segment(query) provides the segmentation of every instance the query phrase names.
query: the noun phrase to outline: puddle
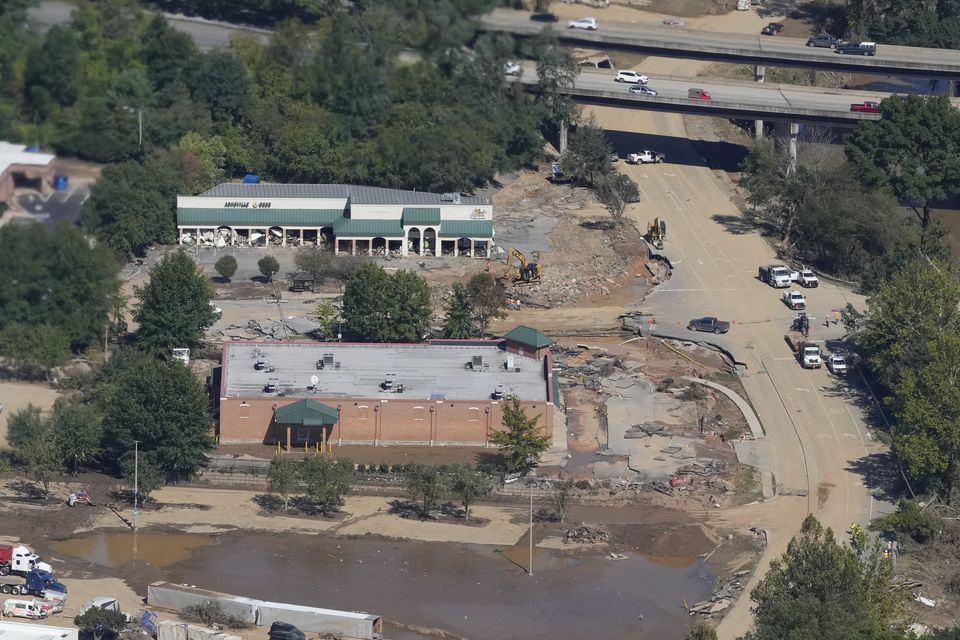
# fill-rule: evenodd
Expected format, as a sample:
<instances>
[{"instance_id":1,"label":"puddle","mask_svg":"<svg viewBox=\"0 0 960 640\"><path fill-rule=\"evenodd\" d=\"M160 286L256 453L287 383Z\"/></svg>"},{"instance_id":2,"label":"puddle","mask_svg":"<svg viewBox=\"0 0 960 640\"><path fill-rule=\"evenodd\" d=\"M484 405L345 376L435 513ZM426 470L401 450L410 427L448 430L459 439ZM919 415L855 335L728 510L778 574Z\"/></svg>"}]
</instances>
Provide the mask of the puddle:
<instances>
[{"instance_id":1,"label":"puddle","mask_svg":"<svg viewBox=\"0 0 960 640\"><path fill-rule=\"evenodd\" d=\"M598 635L610 640L644 637L680 640L689 621L681 602L697 602L708 595L712 578L702 562L683 568L666 567L631 553L627 559L617 561L596 555L565 554L546 549L535 549L533 576L525 574L528 549L499 549L487 546L360 539L330 539L282 536L247 535L224 538L219 547L198 549L191 560L167 569L168 580L249 597L346 610L372 612L394 622L439 630L472 640L580 640ZM406 630L394 636L402 640L422 637Z\"/></svg>"},{"instance_id":2,"label":"puddle","mask_svg":"<svg viewBox=\"0 0 960 640\"><path fill-rule=\"evenodd\" d=\"M195 549L208 545L217 544L217 540L207 535L147 532L113 532L96 534L66 540L50 541L49 546L54 553L73 557L106 567L116 568L134 560L144 561L156 567L164 567L189 559Z\"/></svg>"}]
</instances>

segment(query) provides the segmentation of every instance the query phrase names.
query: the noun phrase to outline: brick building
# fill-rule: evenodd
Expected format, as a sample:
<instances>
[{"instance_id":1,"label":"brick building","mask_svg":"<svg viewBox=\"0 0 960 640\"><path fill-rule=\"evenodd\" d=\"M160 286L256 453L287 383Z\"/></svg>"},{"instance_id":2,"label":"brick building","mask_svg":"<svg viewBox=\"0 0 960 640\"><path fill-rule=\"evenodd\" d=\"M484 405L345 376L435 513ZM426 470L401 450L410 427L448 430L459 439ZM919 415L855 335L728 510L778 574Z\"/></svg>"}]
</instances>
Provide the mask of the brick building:
<instances>
[{"instance_id":1,"label":"brick building","mask_svg":"<svg viewBox=\"0 0 960 640\"><path fill-rule=\"evenodd\" d=\"M502 428L502 403L517 397L529 417L537 417L544 434L551 434L558 390L549 349L550 339L529 327L518 327L501 340L440 340L418 344L288 343L229 342L224 345L221 370L219 439L220 443L280 443L290 446L316 443L392 445L488 445L491 433Z\"/></svg>"}]
</instances>

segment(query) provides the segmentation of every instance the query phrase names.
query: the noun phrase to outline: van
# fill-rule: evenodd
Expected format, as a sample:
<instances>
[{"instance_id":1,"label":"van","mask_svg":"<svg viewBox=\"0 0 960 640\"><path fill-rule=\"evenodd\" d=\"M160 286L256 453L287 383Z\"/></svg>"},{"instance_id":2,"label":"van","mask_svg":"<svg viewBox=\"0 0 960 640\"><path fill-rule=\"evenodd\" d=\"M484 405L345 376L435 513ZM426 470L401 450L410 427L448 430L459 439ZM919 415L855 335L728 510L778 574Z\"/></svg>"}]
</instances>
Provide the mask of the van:
<instances>
[{"instance_id":1,"label":"van","mask_svg":"<svg viewBox=\"0 0 960 640\"><path fill-rule=\"evenodd\" d=\"M21 617L33 619L47 618L49 608L44 606L39 600L9 599L4 602L3 613L3 617Z\"/></svg>"},{"instance_id":2,"label":"van","mask_svg":"<svg viewBox=\"0 0 960 640\"><path fill-rule=\"evenodd\" d=\"M710 93L706 90L699 88L690 88L688 91L688 99L707 100L712 100Z\"/></svg>"}]
</instances>

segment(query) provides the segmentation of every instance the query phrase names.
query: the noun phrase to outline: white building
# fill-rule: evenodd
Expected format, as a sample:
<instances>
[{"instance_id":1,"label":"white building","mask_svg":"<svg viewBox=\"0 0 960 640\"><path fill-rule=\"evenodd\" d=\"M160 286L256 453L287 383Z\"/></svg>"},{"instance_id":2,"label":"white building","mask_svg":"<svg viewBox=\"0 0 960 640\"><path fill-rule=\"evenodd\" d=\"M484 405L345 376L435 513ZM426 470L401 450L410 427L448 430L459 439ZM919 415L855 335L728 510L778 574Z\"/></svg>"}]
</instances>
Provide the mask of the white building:
<instances>
[{"instance_id":1,"label":"white building","mask_svg":"<svg viewBox=\"0 0 960 640\"><path fill-rule=\"evenodd\" d=\"M264 246L268 243L283 246L330 243L337 254L381 255L385 252L421 255L450 255L489 256L494 238L491 201L487 198L336 184L307 184L225 183L194 197L180 196L177 200L178 239L181 244L205 243L219 245Z\"/></svg>"}]
</instances>

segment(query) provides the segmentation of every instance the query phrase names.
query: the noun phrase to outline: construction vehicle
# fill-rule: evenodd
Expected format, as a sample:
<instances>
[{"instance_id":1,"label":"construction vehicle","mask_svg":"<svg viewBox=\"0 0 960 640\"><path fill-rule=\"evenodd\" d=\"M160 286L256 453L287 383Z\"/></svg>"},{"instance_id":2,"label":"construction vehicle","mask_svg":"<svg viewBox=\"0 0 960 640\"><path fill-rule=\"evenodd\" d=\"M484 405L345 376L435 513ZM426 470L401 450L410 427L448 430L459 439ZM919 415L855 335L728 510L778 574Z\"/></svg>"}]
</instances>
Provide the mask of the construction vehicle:
<instances>
[{"instance_id":1,"label":"construction vehicle","mask_svg":"<svg viewBox=\"0 0 960 640\"><path fill-rule=\"evenodd\" d=\"M785 340L795 354L799 362L803 368L814 369L819 369L822 365L822 360L821 349L819 345L808 340L802 333L792 331L785 334Z\"/></svg>"},{"instance_id":2,"label":"construction vehicle","mask_svg":"<svg viewBox=\"0 0 960 640\"><path fill-rule=\"evenodd\" d=\"M657 216L652 223L648 223L646 237L648 241L658 249L662 249L664 240L666 239L666 222Z\"/></svg>"},{"instance_id":3,"label":"construction vehicle","mask_svg":"<svg viewBox=\"0 0 960 640\"><path fill-rule=\"evenodd\" d=\"M0 546L0 576L5 576L10 574L21 575L25 575L36 568L46 572L52 572L52 568L49 564L42 562L40 557L27 547L22 545L10 545L4 544Z\"/></svg>"},{"instance_id":4,"label":"construction vehicle","mask_svg":"<svg viewBox=\"0 0 960 640\"><path fill-rule=\"evenodd\" d=\"M94 506L92 501L86 491L81 490L71 493L69 496L67 502L70 507L80 504L84 504L88 506Z\"/></svg>"},{"instance_id":5,"label":"construction vehicle","mask_svg":"<svg viewBox=\"0 0 960 640\"><path fill-rule=\"evenodd\" d=\"M22 581L12 581L8 578L0 581L0 593L18 595L33 595L50 602L57 611L62 611L67 597L67 591L64 585L56 581L52 573L35 569L27 573Z\"/></svg>"},{"instance_id":6,"label":"construction vehicle","mask_svg":"<svg viewBox=\"0 0 960 640\"><path fill-rule=\"evenodd\" d=\"M542 274L541 267L539 262L529 262L524 254L515 248L510 247L506 259L507 268L504 274L504 278L514 282L529 282L540 279ZM519 266L515 266L514 260L515 258Z\"/></svg>"}]
</instances>

